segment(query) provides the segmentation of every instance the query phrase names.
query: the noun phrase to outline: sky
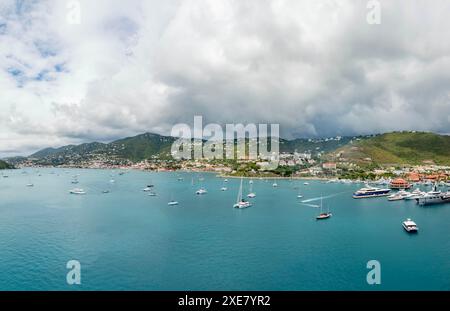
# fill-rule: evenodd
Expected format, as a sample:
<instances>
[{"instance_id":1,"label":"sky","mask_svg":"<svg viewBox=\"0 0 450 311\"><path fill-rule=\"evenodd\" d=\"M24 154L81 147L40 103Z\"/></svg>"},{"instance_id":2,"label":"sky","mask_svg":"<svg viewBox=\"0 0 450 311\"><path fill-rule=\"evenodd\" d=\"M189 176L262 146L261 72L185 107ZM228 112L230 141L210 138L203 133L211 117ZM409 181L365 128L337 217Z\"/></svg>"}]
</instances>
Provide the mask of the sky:
<instances>
[{"instance_id":1,"label":"sky","mask_svg":"<svg viewBox=\"0 0 450 311\"><path fill-rule=\"evenodd\" d=\"M44 147L95 141L105 142L145 132L152 132L167 135L176 123L192 124L195 116L203 116L204 123L279 123L281 135L287 138L366 134L403 130L431 131L450 134L450 0L379 0L379 11L375 12L371 1L359 0L246 0L194 0L172 1L128 0L64 1L0 0L0 157L29 154Z\"/></svg>"}]
</instances>

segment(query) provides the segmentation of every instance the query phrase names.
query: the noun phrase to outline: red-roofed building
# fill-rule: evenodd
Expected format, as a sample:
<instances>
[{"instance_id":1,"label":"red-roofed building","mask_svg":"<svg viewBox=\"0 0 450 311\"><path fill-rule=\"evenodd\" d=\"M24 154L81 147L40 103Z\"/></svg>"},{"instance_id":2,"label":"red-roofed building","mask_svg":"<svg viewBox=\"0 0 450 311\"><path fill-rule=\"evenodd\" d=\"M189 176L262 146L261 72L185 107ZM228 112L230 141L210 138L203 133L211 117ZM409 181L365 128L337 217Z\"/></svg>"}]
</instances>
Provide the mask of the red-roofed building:
<instances>
[{"instance_id":1,"label":"red-roofed building","mask_svg":"<svg viewBox=\"0 0 450 311\"><path fill-rule=\"evenodd\" d=\"M397 179L392 180L390 184L390 188L393 189L408 189L412 187L412 185L405 180L401 178L397 178Z\"/></svg>"}]
</instances>

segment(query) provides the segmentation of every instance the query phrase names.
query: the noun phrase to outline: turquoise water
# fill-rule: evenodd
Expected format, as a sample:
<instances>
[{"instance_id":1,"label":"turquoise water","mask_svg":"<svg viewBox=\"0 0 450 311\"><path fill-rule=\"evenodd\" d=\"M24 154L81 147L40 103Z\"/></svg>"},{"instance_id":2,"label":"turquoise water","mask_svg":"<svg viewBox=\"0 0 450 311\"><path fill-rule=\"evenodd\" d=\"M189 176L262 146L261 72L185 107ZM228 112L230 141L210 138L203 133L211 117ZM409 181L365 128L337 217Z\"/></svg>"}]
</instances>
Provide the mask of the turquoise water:
<instances>
[{"instance_id":1,"label":"turquoise water","mask_svg":"<svg viewBox=\"0 0 450 311\"><path fill-rule=\"evenodd\" d=\"M117 171L89 170L40 169L41 177L34 169L8 171L9 178L0 178L0 290L450 290L450 205L421 208L411 201L388 202L385 198L354 200L350 194L363 185L328 184L313 180L308 187L297 181L279 180L275 190L271 181L254 180L253 190L257 195L251 208L240 210L231 208L237 197L240 179L229 179L227 192L220 192L224 181L212 174L203 174L203 185L210 192L202 197L194 194L200 186L197 173L155 173L132 171L120 176ZM66 263L73 258L81 263L81 286L69 286L66 282ZM367 285L367 262L373 258L381 263L381 285ZM315 221L321 194L325 208L329 207L334 217L323 221ZM400 225L407 218L412 218L420 228L418 235L407 234ZM141 190L149 183L154 183L158 197L150 197ZM69 195L68 190L78 186L88 191L86 196ZM299 186L308 206L297 199L295 186ZM70 184L74 174L79 174L79 185ZM172 197L180 202L179 206L166 205ZM33 188L25 187L28 182L35 183ZM106 189L112 190L109 194L101 194ZM183 175L184 181L176 180Z\"/></svg>"}]
</instances>

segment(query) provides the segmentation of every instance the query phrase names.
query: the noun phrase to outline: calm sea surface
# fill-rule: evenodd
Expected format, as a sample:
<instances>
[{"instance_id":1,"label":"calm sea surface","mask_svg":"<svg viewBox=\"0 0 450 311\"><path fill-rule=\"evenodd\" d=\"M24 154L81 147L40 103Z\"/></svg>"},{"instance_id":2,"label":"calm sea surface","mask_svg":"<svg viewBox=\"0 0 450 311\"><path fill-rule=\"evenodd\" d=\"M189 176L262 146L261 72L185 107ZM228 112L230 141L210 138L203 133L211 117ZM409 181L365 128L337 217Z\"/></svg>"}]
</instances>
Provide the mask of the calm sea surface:
<instances>
[{"instance_id":1,"label":"calm sea surface","mask_svg":"<svg viewBox=\"0 0 450 311\"><path fill-rule=\"evenodd\" d=\"M411 201L388 202L385 198L354 200L350 194L364 185L330 184L314 181L305 186L302 181L278 180L278 188L272 188L272 181L254 179L253 189L257 195L251 208L239 210L233 208L241 180L231 178L227 184L228 191L222 192L223 180L212 174L202 174L204 181L199 181L199 173L155 173L131 171L119 176L118 171L97 170L39 169L27 169L2 172L9 178L0 178L0 290L450 290L450 204L424 208ZM81 286L70 286L66 282L66 263L73 258L81 263ZM374 259L381 263L381 285L371 286L366 283L367 262ZM400 224L407 218L412 218L419 226L420 232L414 235L406 233ZM334 214L329 220L316 221L315 217L319 212L320 196L324 197L323 206ZM150 197L141 190L151 183L155 185L156 197ZM83 196L70 195L69 190L76 187L83 188L88 193ZM208 191L208 195L196 196L194 192L203 185ZM166 205L172 197L180 203L177 207ZM71 184L72 176L78 175L79 185ZM298 199L296 186L300 188L303 199ZM245 179L244 194L250 187ZM35 187L25 187L30 181ZM111 190L107 195L102 190Z\"/></svg>"}]
</instances>

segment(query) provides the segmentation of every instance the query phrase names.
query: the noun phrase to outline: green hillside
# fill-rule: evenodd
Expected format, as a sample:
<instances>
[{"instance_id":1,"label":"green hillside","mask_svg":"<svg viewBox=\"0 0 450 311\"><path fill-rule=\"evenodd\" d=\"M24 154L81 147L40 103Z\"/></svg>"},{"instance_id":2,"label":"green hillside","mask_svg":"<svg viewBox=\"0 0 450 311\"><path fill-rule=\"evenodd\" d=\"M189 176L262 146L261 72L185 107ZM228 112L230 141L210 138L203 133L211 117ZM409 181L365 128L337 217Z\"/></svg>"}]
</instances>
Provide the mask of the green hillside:
<instances>
[{"instance_id":1,"label":"green hillside","mask_svg":"<svg viewBox=\"0 0 450 311\"><path fill-rule=\"evenodd\" d=\"M343 148L339 148L334 154L340 153L342 158L348 159L352 162L371 162L379 164L415 164L434 163L440 165L450 165L450 136L421 132L393 132L351 142Z\"/></svg>"},{"instance_id":2,"label":"green hillside","mask_svg":"<svg viewBox=\"0 0 450 311\"><path fill-rule=\"evenodd\" d=\"M133 161L138 161L151 158L153 156L158 155L162 158L170 157L171 147L176 138L149 133L139 135L115 141L108 145L108 148L114 150L116 154L123 158L132 160Z\"/></svg>"},{"instance_id":3,"label":"green hillside","mask_svg":"<svg viewBox=\"0 0 450 311\"><path fill-rule=\"evenodd\" d=\"M11 169L14 167L12 166L6 162L1 160L0 161L0 170L5 169Z\"/></svg>"}]
</instances>

